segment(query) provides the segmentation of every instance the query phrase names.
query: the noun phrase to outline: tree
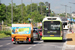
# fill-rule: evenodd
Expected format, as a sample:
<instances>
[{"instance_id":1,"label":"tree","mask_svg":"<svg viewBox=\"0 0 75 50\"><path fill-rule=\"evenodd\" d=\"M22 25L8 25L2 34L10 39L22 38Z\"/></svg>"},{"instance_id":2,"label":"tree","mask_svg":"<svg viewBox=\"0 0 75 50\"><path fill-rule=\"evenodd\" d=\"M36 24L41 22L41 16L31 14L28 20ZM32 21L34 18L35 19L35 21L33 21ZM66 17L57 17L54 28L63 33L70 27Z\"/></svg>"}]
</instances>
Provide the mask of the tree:
<instances>
[{"instance_id":1,"label":"tree","mask_svg":"<svg viewBox=\"0 0 75 50\"><path fill-rule=\"evenodd\" d=\"M45 5L48 6L50 4L47 2L45 2Z\"/></svg>"},{"instance_id":2,"label":"tree","mask_svg":"<svg viewBox=\"0 0 75 50\"><path fill-rule=\"evenodd\" d=\"M42 1L41 3L40 1L39 6L44 6L45 5Z\"/></svg>"},{"instance_id":3,"label":"tree","mask_svg":"<svg viewBox=\"0 0 75 50\"><path fill-rule=\"evenodd\" d=\"M35 11L30 14L32 14L31 17L33 23L38 22L42 22L42 21L44 17L43 15L42 15L38 12Z\"/></svg>"},{"instance_id":4,"label":"tree","mask_svg":"<svg viewBox=\"0 0 75 50\"><path fill-rule=\"evenodd\" d=\"M50 11L46 10L46 6L45 3L41 2L40 1L39 6L35 3L32 3L32 13L31 10L31 4L26 6L25 5L23 2L22 7L22 11L23 9L22 14L21 16L21 4L19 5L15 5L17 4L13 3L13 23L22 23L23 20L23 24L25 21L25 23L29 23L28 18L32 19L33 24L34 23L37 22L41 22L45 16L45 14L49 12ZM10 3L7 7L7 12L6 11L6 5L2 4L0 6L0 22L3 20L6 25L6 21L7 21L7 25L10 25L11 23L11 5ZM6 19L6 14L7 14L7 18ZM37 10L38 7L38 12ZM42 11L42 15L41 13ZM52 15L54 15L53 13Z\"/></svg>"},{"instance_id":5,"label":"tree","mask_svg":"<svg viewBox=\"0 0 75 50\"><path fill-rule=\"evenodd\" d=\"M5 4L1 4L0 7L0 23L3 19L3 22L6 18L6 8Z\"/></svg>"}]
</instances>

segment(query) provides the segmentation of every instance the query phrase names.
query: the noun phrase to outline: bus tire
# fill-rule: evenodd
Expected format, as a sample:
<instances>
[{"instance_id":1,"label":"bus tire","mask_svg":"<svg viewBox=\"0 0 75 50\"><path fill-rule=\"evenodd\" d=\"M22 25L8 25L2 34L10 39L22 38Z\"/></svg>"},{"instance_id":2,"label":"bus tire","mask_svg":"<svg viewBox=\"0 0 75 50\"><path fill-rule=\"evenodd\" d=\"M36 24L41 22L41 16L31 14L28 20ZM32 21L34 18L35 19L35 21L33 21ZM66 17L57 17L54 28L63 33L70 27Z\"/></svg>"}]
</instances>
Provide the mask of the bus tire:
<instances>
[{"instance_id":1,"label":"bus tire","mask_svg":"<svg viewBox=\"0 0 75 50\"><path fill-rule=\"evenodd\" d=\"M19 41L17 41L17 44L19 44Z\"/></svg>"},{"instance_id":2,"label":"bus tire","mask_svg":"<svg viewBox=\"0 0 75 50\"><path fill-rule=\"evenodd\" d=\"M33 38L31 38L31 42L29 43L33 44Z\"/></svg>"},{"instance_id":3,"label":"bus tire","mask_svg":"<svg viewBox=\"0 0 75 50\"><path fill-rule=\"evenodd\" d=\"M14 42L13 40L13 44L16 44L15 40Z\"/></svg>"},{"instance_id":4,"label":"bus tire","mask_svg":"<svg viewBox=\"0 0 75 50\"><path fill-rule=\"evenodd\" d=\"M40 38L36 39L39 40L40 40Z\"/></svg>"}]
</instances>

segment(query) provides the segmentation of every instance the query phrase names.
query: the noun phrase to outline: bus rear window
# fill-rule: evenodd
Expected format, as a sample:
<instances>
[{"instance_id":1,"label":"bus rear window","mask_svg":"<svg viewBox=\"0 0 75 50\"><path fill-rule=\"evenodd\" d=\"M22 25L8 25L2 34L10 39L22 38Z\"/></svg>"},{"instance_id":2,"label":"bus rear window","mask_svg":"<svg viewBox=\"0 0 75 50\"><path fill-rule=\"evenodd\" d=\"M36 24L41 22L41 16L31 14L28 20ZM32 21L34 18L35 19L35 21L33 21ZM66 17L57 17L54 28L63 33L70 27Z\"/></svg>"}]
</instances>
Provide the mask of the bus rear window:
<instances>
[{"instance_id":1,"label":"bus rear window","mask_svg":"<svg viewBox=\"0 0 75 50\"><path fill-rule=\"evenodd\" d=\"M60 30L60 22L58 21L52 21L54 22L49 21L45 21L44 24L44 29L47 30Z\"/></svg>"}]
</instances>

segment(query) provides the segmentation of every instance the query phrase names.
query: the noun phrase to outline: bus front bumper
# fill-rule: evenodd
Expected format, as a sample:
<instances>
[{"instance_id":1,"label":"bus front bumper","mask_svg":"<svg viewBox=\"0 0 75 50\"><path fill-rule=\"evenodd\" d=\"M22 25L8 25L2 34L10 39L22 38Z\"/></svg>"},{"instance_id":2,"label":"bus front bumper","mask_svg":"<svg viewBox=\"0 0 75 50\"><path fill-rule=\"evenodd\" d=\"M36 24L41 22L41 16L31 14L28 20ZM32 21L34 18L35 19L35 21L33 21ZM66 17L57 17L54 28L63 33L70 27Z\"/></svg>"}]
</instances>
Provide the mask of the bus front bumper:
<instances>
[{"instance_id":1,"label":"bus front bumper","mask_svg":"<svg viewBox=\"0 0 75 50\"><path fill-rule=\"evenodd\" d=\"M63 38L61 37L42 37L42 40L63 40Z\"/></svg>"}]
</instances>

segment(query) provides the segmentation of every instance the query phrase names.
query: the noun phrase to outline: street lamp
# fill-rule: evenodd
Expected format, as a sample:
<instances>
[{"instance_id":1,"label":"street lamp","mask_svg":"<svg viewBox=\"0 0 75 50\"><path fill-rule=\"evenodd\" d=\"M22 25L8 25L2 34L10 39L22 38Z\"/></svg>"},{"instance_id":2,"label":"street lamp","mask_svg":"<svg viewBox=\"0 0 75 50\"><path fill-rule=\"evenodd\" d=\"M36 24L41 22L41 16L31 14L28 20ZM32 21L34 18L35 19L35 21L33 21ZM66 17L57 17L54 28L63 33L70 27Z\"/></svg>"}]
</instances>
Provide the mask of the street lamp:
<instances>
[{"instance_id":1,"label":"street lamp","mask_svg":"<svg viewBox=\"0 0 75 50\"><path fill-rule=\"evenodd\" d=\"M67 7L69 6L65 5L61 5L64 6L65 6L65 10L66 16L67 18Z\"/></svg>"},{"instance_id":2,"label":"street lamp","mask_svg":"<svg viewBox=\"0 0 75 50\"><path fill-rule=\"evenodd\" d=\"M70 3L75 4L75 3L69 2Z\"/></svg>"},{"instance_id":3,"label":"street lamp","mask_svg":"<svg viewBox=\"0 0 75 50\"><path fill-rule=\"evenodd\" d=\"M70 16L71 14L71 8L73 7L69 6L66 6L69 7L70 7Z\"/></svg>"},{"instance_id":4,"label":"street lamp","mask_svg":"<svg viewBox=\"0 0 75 50\"><path fill-rule=\"evenodd\" d=\"M75 4L75 3L70 2L68 3L74 4Z\"/></svg>"}]
</instances>

